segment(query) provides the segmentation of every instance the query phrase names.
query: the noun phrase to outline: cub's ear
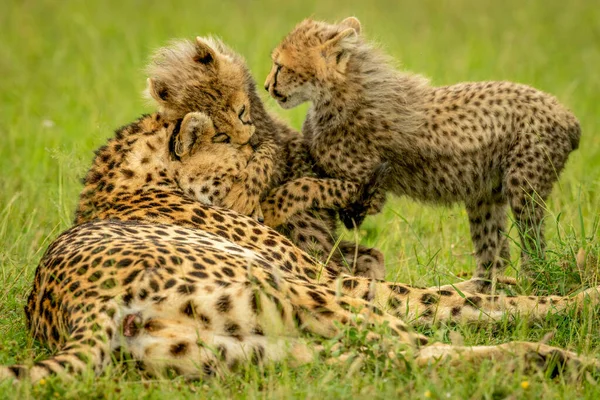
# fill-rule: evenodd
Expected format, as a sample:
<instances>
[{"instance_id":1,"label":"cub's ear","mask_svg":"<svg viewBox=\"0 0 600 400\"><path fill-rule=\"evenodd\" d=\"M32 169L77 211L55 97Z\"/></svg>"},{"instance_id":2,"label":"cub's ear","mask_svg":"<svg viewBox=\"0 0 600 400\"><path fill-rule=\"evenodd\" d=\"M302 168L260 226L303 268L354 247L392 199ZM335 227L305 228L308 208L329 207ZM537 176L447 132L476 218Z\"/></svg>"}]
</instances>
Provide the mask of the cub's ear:
<instances>
[{"instance_id":1,"label":"cub's ear","mask_svg":"<svg viewBox=\"0 0 600 400\"><path fill-rule=\"evenodd\" d=\"M166 84L151 78L148 78L147 81L148 86L147 91L153 99L160 103L164 103L168 100L169 96L169 91Z\"/></svg>"},{"instance_id":2,"label":"cub's ear","mask_svg":"<svg viewBox=\"0 0 600 400\"><path fill-rule=\"evenodd\" d=\"M355 30L357 34L360 34L361 30L361 26L360 22L357 18L353 17L348 17L339 23L340 26L351 28Z\"/></svg>"},{"instance_id":3,"label":"cub's ear","mask_svg":"<svg viewBox=\"0 0 600 400\"><path fill-rule=\"evenodd\" d=\"M358 35L357 31L353 28L347 28L334 36L322 45L321 50L323 57L330 59L334 59L337 65L343 68L347 62L350 56L349 50L355 42Z\"/></svg>"},{"instance_id":4,"label":"cub's ear","mask_svg":"<svg viewBox=\"0 0 600 400\"><path fill-rule=\"evenodd\" d=\"M214 50L200 37L196 37L195 49L195 53L193 59L196 62L201 64L218 68L218 59Z\"/></svg>"},{"instance_id":5,"label":"cub's ear","mask_svg":"<svg viewBox=\"0 0 600 400\"><path fill-rule=\"evenodd\" d=\"M174 140L173 152L180 158L187 155L191 155L197 142L200 142L205 135L210 135L214 134L214 129L212 126L212 120L204 114L199 112L193 112L186 114L181 123L179 131Z\"/></svg>"}]
</instances>

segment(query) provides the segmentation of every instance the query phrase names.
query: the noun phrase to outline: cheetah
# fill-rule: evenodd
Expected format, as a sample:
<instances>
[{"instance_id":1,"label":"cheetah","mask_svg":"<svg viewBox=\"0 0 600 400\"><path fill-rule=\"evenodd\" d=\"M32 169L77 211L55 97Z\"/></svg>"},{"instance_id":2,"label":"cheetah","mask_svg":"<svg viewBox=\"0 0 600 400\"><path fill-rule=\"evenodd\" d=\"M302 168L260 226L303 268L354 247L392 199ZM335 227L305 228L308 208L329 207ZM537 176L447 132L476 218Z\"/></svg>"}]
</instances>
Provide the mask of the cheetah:
<instances>
[{"instance_id":1,"label":"cheetah","mask_svg":"<svg viewBox=\"0 0 600 400\"><path fill-rule=\"evenodd\" d=\"M275 145L273 158L262 157L264 164L253 162L254 166L246 169L250 172L245 185L239 184L239 203L247 201L250 209L254 207L252 201L259 197L263 197L272 190L296 179L318 178L313 169L314 162L302 136L267 112L257 93L255 82L243 58L214 37L198 37L195 41L179 40L157 50L152 57L147 67L148 85L145 93L147 98L157 105L159 114L165 119L171 121L182 119L189 111L202 111L211 117L220 131L230 129L232 137L241 135L244 124L254 125L256 133L251 138L258 154L267 154ZM350 242L337 240L337 210L316 208L305 212L297 213L276 229L313 256L356 274L384 279L385 270L383 254L377 250ZM357 204L368 205L377 198L377 193L361 186ZM269 203L270 207L285 207L294 206L293 196L289 196L285 203ZM380 170L381 165L369 172L375 177ZM194 184L198 188L207 191L211 186ZM230 116L235 113L239 114L242 124ZM236 210L240 212L244 204L236 204ZM332 195L344 195L333 190ZM234 127L230 123L231 119L235 121Z\"/></svg>"},{"instance_id":2,"label":"cheetah","mask_svg":"<svg viewBox=\"0 0 600 400\"><path fill-rule=\"evenodd\" d=\"M264 166L254 179L260 184L267 185L269 171L272 167L272 147L266 146L255 154L249 143L250 138L246 133L253 135L253 126L248 123L244 138L249 139L242 143L237 143L240 138L215 132L213 120L202 112L189 112L181 121L178 132L174 137L173 156L181 161L180 174L176 177L179 187L195 199L205 204L229 208L242 214L251 216L263 223L264 218L256 196L239 196L250 176L247 172L254 163ZM191 168L203 171L202 175L189 173ZM185 176L186 180L178 179Z\"/></svg>"},{"instance_id":3,"label":"cheetah","mask_svg":"<svg viewBox=\"0 0 600 400\"><path fill-rule=\"evenodd\" d=\"M578 148L581 128L576 117L552 96L525 85L509 82L472 82L434 88L423 76L397 70L392 60L362 36L360 22L353 16L336 25L308 19L298 24L272 52L272 68L266 79L265 88L281 107L288 109L305 102L312 102L302 129L313 157L325 176L364 183L368 177L365 173L382 161L390 162L392 172L385 186L390 192L426 202L441 204L465 203L477 265L473 280L461 286L468 290L479 290L481 284L503 272L510 257L506 234L507 205L511 207L521 239L521 267L527 273L531 253L544 255L543 221L545 201L572 151Z\"/></svg>"},{"instance_id":4,"label":"cheetah","mask_svg":"<svg viewBox=\"0 0 600 400\"><path fill-rule=\"evenodd\" d=\"M572 297L494 296L433 288L423 288L343 274L325 267L276 231L252 218L227 209L206 205L187 196L177 185L176 176L183 173L172 159L174 128L155 112L119 129L109 143L99 149L88 173L77 212L78 223L52 242L40 260L25 310L31 336L52 348L54 355L29 365L0 366L0 378L39 380L50 375L70 376L91 369L99 375L111 361L112 352L128 353L146 373L159 376L171 372L193 378L220 374L242 362L262 363L290 358L299 363L318 359L320 349L307 344L306 334L330 339L347 326L371 334L368 338L390 344L391 359L400 355L418 365L438 362L440 358L449 358L454 362L473 362L519 358L559 373L564 367L600 367L600 363L569 351L539 343L511 342L496 346L458 346L430 343L428 338L412 330L410 325L431 325L439 321L466 321L484 323L518 313L527 314L532 320L545 318L550 312L564 312L600 303L599 288L591 288Z\"/></svg>"},{"instance_id":5,"label":"cheetah","mask_svg":"<svg viewBox=\"0 0 600 400\"><path fill-rule=\"evenodd\" d=\"M147 115L130 125L117 131L116 137L109 145L98 149L95 166L88 172L75 219L76 224L111 214L113 207L122 212L124 206L121 199L130 196L132 187L138 188L132 194L142 194L141 187L145 190L165 186L177 191L191 200L214 206L224 207L255 217L266 209L263 219L272 226L279 226L296 213L314 206L326 208L342 207L354 201L359 192L358 185L331 179L303 178L291 181L270 191L262 203L253 208L246 208L253 196L244 196L245 202L236 204L247 177L246 171L255 159L256 153L248 143L254 128L250 123L235 134L231 132L216 132L214 121L203 112L190 112L183 119L175 121L164 121L159 114ZM148 205L159 206L167 203L152 201ZM145 174L135 173L144 165ZM157 150L167 142L163 152ZM270 158L270 154L263 154L262 158L266 158ZM158 211L165 211L166 207L159 207ZM116 157L111 157L111 152L117 152ZM144 132L142 138L137 137L140 132ZM144 200L149 200L147 196L140 196ZM108 185L103 177L111 181ZM172 177L165 171L172 171ZM329 196L332 192L338 195Z\"/></svg>"},{"instance_id":6,"label":"cheetah","mask_svg":"<svg viewBox=\"0 0 600 400\"><path fill-rule=\"evenodd\" d=\"M253 176L255 180L260 179L267 181L270 174L275 147L263 144L255 154L248 142L235 145L236 138L227 136L224 132L216 133L211 118L201 112L190 112L183 117L178 131L173 133L174 143L173 154L179 163L175 173L175 179L180 189L191 197L205 204L228 208L239 213L251 216L271 227L278 227L287 221L290 217L311 207L328 208L339 208L353 203L361 193L359 185L332 179L299 178L272 189L261 202L257 193L245 193L251 174L247 171L256 172L254 164L260 165L259 172ZM374 176L372 180L377 183L382 172L376 171L378 176ZM252 125L248 123L248 129L253 129ZM223 142L223 137L230 138ZM259 186L254 182L253 187Z\"/></svg>"}]
</instances>

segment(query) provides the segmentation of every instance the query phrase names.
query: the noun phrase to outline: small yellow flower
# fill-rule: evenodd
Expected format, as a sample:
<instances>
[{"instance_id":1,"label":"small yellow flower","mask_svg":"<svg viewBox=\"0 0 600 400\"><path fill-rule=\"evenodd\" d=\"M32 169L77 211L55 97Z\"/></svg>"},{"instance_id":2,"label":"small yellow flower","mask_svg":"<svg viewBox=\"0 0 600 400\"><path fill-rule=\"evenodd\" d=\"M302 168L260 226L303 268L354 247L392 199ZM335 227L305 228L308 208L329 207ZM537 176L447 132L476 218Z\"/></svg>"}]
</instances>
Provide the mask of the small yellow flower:
<instances>
[{"instance_id":1,"label":"small yellow flower","mask_svg":"<svg viewBox=\"0 0 600 400\"><path fill-rule=\"evenodd\" d=\"M431 391L428 390L424 392L424 397L429 398L431 398L432 394Z\"/></svg>"},{"instance_id":2,"label":"small yellow flower","mask_svg":"<svg viewBox=\"0 0 600 400\"><path fill-rule=\"evenodd\" d=\"M40 384L38 385L44 385L46 384L46 380L42 378L43 379L40 379L38 383Z\"/></svg>"},{"instance_id":3,"label":"small yellow flower","mask_svg":"<svg viewBox=\"0 0 600 400\"><path fill-rule=\"evenodd\" d=\"M521 381L521 386L523 389L527 389L529 386L529 382L527 381L523 381L522 383Z\"/></svg>"}]
</instances>

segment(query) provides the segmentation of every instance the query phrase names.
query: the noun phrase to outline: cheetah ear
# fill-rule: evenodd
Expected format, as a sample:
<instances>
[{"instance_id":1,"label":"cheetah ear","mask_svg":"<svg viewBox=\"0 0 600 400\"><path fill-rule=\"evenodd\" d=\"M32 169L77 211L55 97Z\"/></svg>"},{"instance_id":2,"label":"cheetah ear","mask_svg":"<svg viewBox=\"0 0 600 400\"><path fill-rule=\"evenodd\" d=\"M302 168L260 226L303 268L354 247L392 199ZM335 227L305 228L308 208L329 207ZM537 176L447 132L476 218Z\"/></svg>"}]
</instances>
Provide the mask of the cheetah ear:
<instances>
[{"instance_id":1,"label":"cheetah ear","mask_svg":"<svg viewBox=\"0 0 600 400\"><path fill-rule=\"evenodd\" d=\"M357 35L361 33L361 24L359 20L357 18L353 17L348 17L339 23L340 26L351 28L355 30Z\"/></svg>"},{"instance_id":2,"label":"cheetah ear","mask_svg":"<svg viewBox=\"0 0 600 400\"><path fill-rule=\"evenodd\" d=\"M214 50L200 37L196 37L195 52L193 60L198 63L216 68L219 66L218 59Z\"/></svg>"},{"instance_id":3,"label":"cheetah ear","mask_svg":"<svg viewBox=\"0 0 600 400\"><path fill-rule=\"evenodd\" d=\"M215 130L212 130L212 120L207 116L198 112L187 113L183 119L179 127L179 131L174 140L173 152L180 158L194 153L194 148L197 142L201 141L200 139L206 135L210 135Z\"/></svg>"},{"instance_id":4,"label":"cheetah ear","mask_svg":"<svg viewBox=\"0 0 600 400\"><path fill-rule=\"evenodd\" d=\"M347 28L330 39L321 46L321 53L324 58L329 59L334 59L336 64L343 69L350 57L350 50L358 35L357 31L353 28Z\"/></svg>"},{"instance_id":5,"label":"cheetah ear","mask_svg":"<svg viewBox=\"0 0 600 400\"><path fill-rule=\"evenodd\" d=\"M147 84L148 86L147 91L153 99L160 103L164 103L168 100L169 92L166 84L151 78L147 78Z\"/></svg>"},{"instance_id":6,"label":"cheetah ear","mask_svg":"<svg viewBox=\"0 0 600 400\"><path fill-rule=\"evenodd\" d=\"M174 142L173 150L176 155L181 158L191 153L195 143L198 137L194 126L190 122L189 114L188 113L181 123L179 132L176 136Z\"/></svg>"},{"instance_id":7,"label":"cheetah ear","mask_svg":"<svg viewBox=\"0 0 600 400\"><path fill-rule=\"evenodd\" d=\"M180 158L192 153L192 150L197 139L196 132L192 129L193 130L182 131L175 137L173 149L174 153Z\"/></svg>"}]
</instances>

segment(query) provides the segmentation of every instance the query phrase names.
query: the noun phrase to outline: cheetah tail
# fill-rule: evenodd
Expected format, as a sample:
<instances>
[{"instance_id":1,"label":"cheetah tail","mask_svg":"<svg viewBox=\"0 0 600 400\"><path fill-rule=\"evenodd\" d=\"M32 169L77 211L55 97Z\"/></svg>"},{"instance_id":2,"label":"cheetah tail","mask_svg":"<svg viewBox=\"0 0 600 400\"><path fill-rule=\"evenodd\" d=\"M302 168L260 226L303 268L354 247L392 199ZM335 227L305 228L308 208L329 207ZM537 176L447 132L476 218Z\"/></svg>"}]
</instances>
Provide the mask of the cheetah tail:
<instances>
[{"instance_id":1,"label":"cheetah tail","mask_svg":"<svg viewBox=\"0 0 600 400\"><path fill-rule=\"evenodd\" d=\"M103 341L96 341L93 346L87 343L77 342L73 341L67 342L63 349L50 358L36 362L32 365L28 365L18 364L6 366L0 366L0 381L9 379L18 380L27 380L33 383L50 376L57 375L66 376L76 374L80 374L92 367L96 374L100 374L110 359L108 351L109 347L108 343Z\"/></svg>"},{"instance_id":2,"label":"cheetah tail","mask_svg":"<svg viewBox=\"0 0 600 400\"><path fill-rule=\"evenodd\" d=\"M572 148L572 150L574 150L578 149L581 135L581 127L578 121L574 121L573 123L569 125L567 129Z\"/></svg>"}]
</instances>

